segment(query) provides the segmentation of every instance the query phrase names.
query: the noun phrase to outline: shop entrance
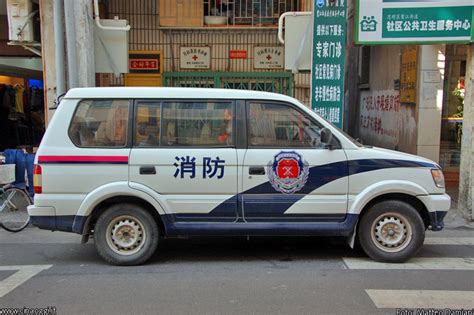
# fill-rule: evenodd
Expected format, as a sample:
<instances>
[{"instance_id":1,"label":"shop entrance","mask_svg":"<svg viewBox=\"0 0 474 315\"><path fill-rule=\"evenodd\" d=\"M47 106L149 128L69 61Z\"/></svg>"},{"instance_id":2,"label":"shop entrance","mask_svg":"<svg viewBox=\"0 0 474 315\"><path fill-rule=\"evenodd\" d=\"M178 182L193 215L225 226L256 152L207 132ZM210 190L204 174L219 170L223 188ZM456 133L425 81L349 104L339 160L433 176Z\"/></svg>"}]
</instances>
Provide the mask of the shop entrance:
<instances>
[{"instance_id":1,"label":"shop entrance","mask_svg":"<svg viewBox=\"0 0 474 315\"><path fill-rule=\"evenodd\" d=\"M459 176L463 115L464 95L465 89L464 84L466 73L467 45L446 45L445 75L444 84L444 94L442 114L440 153L440 164L443 169L445 175L447 188L457 188L459 185Z\"/></svg>"},{"instance_id":2,"label":"shop entrance","mask_svg":"<svg viewBox=\"0 0 474 315\"><path fill-rule=\"evenodd\" d=\"M38 146L44 133L45 127L45 122L43 88L43 81L35 78L10 76L0 75L0 152L6 149L19 148L32 148Z\"/></svg>"}]
</instances>

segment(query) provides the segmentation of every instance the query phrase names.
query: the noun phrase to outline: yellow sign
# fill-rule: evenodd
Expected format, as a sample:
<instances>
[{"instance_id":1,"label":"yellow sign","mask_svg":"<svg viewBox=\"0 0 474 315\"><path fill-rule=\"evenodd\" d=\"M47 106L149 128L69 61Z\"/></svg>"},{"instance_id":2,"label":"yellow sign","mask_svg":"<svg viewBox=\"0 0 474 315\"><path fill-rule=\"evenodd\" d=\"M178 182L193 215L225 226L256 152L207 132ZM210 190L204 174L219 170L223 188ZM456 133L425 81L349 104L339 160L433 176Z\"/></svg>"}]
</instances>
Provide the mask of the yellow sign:
<instances>
[{"instance_id":1,"label":"yellow sign","mask_svg":"<svg viewBox=\"0 0 474 315\"><path fill-rule=\"evenodd\" d=\"M128 73L130 74L125 74L125 86L144 87L151 87L162 86L162 75L160 74L148 74L132 73Z\"/></svg>"},{"instance_id":2,"label":"yellow sign","mask_svg":"<svg viewBox=\"0 0 474 315\"><path fill-rule=\"evenodd\" d=\"M418 48L417 46L407 46L402 49L401 65L400 84L400 103L409 103L416 104L417 75L417 70Z\"/></svg>"}]
</instances>

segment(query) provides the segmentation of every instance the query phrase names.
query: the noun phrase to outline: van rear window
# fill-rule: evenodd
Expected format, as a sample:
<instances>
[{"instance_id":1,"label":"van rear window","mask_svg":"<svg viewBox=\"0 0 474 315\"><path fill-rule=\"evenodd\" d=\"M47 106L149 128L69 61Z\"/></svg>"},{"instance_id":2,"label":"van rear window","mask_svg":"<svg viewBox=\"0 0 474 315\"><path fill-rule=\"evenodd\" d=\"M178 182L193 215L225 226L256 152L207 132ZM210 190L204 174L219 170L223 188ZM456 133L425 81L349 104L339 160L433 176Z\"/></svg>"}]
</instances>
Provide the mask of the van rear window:
<instances>
[{"instance_id":1,"label":"van rear window","mask_svg":"<svg viewBox=\"0 0 474 315\"><path fill-rule=\"evenodd\" d=\"M79 147L124 147L127 142L127 137L129 110L129 100L84 100L79 103L70 125L68 133L70 138L75 145Z\"/></svg>"}]
</instances>

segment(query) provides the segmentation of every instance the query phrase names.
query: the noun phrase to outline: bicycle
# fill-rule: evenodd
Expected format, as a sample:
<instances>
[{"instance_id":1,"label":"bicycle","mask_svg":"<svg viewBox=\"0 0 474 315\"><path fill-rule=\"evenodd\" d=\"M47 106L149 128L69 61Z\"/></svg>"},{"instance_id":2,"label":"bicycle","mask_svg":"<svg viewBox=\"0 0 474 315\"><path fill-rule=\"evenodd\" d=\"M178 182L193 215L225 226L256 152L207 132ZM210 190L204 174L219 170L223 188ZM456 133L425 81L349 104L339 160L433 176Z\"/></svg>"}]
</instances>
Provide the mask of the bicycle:
<instances>
[{"instance_id":1,"label":"bicycle","mask_svg":"<svg viewBox=\"0 0 474 315\"><path fill-rule=\"evenodd\" d=\"M3 173L0 177L0 184L5 185L0 188L0 227L1 227L10 232L17 232L21 231L27 227L29 223L29 216L27 211L27 207L32 204L32 200L26 190L16 187L11 184L14 180L15 169L14 165L4 164L6 165L0 165L0 172Z\"/></svg>"}]
</instances>

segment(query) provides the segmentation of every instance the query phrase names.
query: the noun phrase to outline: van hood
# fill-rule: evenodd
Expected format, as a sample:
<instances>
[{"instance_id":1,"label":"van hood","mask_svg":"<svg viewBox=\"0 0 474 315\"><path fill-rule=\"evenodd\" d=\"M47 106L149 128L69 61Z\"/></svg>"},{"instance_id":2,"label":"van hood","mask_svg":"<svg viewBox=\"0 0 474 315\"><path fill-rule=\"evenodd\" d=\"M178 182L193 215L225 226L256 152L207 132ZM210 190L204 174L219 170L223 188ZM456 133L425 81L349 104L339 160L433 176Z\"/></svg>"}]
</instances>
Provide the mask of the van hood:
<instances>
[{"instance_id":1,"label":"van hood","mask_svg":"<svg viewBox=\"0 0 474 315\"><path fill-rule=\"evenodd\" d=\"M441 168L438 163L426 158L417 155L391 150L378 147L371 147L373 148L368 148L368 149L373 151L378 158L389 159L406 160L410 161L419 162L424 164L428 167L430 165L441 169Z\"/></svg>"}]
</instances>

